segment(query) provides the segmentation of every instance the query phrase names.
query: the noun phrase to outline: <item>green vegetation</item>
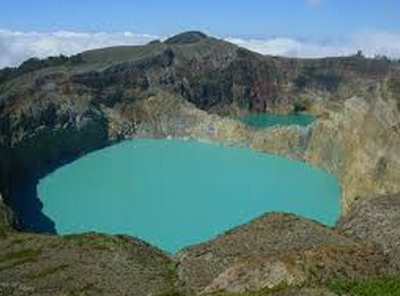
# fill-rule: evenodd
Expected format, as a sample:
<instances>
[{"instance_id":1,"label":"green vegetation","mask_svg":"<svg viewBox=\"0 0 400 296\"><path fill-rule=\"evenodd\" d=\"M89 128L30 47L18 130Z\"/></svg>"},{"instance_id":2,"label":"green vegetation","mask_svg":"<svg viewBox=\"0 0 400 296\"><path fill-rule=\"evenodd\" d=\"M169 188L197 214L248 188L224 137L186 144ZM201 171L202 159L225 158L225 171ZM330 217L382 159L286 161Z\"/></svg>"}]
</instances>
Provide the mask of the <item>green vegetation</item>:
<instances>
[{"instance_id":1,"label":"green vegetation","mask_svg":"<svg viewBox=\"0 0 400 296\"><path fill-rule=\"evenodd\" d=\"M294 112L301 112L308 111L310 110L313 103L309 97L299 97L294 99Z\"/></svg>"},{"instance_id":2,"label":"green vegetation","mask_svg":"<svg viewBox=\"0 0 400 296\"><path fill-rule=\"evenodd\" d=\"M73 241L77 246L84 247L95 250L104 251L112 251L116 247L124 247L129 240L125 237L120 235L111 236L99 234L94 232L83 234L76 234L66 235L62 237L67 241Z\"/></svg>"},{"instance_id":3,"label":"green vegetation","mask_svg":"<svg viewBox=\"0 0 400 296\"><path fill-rule=\"evenodd\" d=\"M327 71L322 71L314 66L312 66L307 68L301 73L299 75L294 81L297 88L301 90L313 84L321 85L325 90L330 91L335 91L339 86L341 82L341 77L333 72Z\"/></svg>"},{"instance_id":4,"label":"green vegetation","mask_svg":"<svg viewBox=\"0 0 400 296\"><path fill-rule=\"evenodd\" d=\"M378 278L369 279L362 281L337 281L333 282L328 286L331 291L336 293L340 295L365 296L377 295L378 296L400 296L400 277L380 277Z\"/></svg>"},{"instance_id":5,"label":"green vegetation","mask_svg":"<svg viewBox=\"0 0 400 296\"><path fill-rule=\"evenodd\" d=\"M44 59L33 58L29 59L24 62L18 67L7 67L1 70L0 71L0 84L2 84L17 77L21 76L27 73L33 72L44 68L57 66L64 65L75 65L79 64L84 63L83 57L79 54L71 57L67 57L63 55L56 57L51 57Z\"/></svg>"},{"instance_id":6,"label":"green vegetation","mask_svg":"<svg viewBox=\"0 0 400 296\"><path fill-rule=\"evenodd\" d=\"M77 296L96 295L105 295L103 289L96 287L97 286L93 283L91 283L79 288L74 288L74 289L70 291L66 291L62 294L58 295L61 296Z\"/></svg>"},{"instance_id":7,"label":"green vegetation","mask_svg":"<svg viewBox=\"0 0 400 296\"><path fill-rule=\"evenodd\" d=\"M89 249L92 249L102 251L109 251L111 250L111 246L114 242L115 239L112 237L104 236L94 233L90 233L85 235L75 234L64 236L64 239L69 241L73 241L77 246L86 247Z\"/></svg>"},{"instance_id":8,"label":"green vegetation","mask_svg":"<svg viewBox=\"0 0 400 296\"><path fill-rule=\"evenodd\" d=\"M11 240L11 242L14 246L15 245L23 243L27 240L26 239L22 237L19 236L14 238Z\"/></svg>"},{"instance_id":9,"label":"green vegetation","mask_svg":"<svg viewBox=\"0 0 400 296\"><path fill-rule=\"evenodd\" d=\"M181 292L173 291L166 291L168 292L164 292L156 296L187 296L187 294Z\"/></svg>"},{"instance_id":10,"label":"green vegetation","mask_svg":"<svg viewBox=\"0 0 400 296\"><path fill-rule=\"evenodd\" d=\"M272 291L268 290L261 290L259 291L258 291L238 293L218 292L210 294L204 294L207 296L267 296L271 295ZM157 296L192 296L181 292L172 291L170 292L163 293L159 295Z\"/></svg>"},{"instance_id":11,"label":"green vegetation","mask_svg":"<svg viewBox=\"0 0 400 296\"><path fill-rule=\"evenodd\" d=\"M33 280L34 279L40 279L52 274L53 274L59 271L64 270L70 266L66 264L61 264L63 265L48 267L44 268L43 270L38 273L30 274L26 275L26 278Z\"/></svg>"},{"instance_id":12,"label":"green vegetation","mask_svg":"<svg viewBox=\"0 0 400 296\"><path fill-rule=\"evenodd\" d=\"M21 250L9 253L5 255L0 258L0 262L19 259L23 258L38 257L36 256L40 255L41 251L36 249L24 249L22 250Z\"/></svg>"},{"instance_id":13,"label":"green vegetation","mask_svg":"<svg viewBox=\"0 0 400 296\"><path fill-rule=\"evenodd\" d=\"M7 232L6 226L5 228L4 226L0 224L0 239L6 239L8 237Z\"/></svg>"},{"instance_id":14,"label":"green vegetation","mask_svg":"<svg viewBox=\"0 0 400 296\"><path fill-rule=\"evenodd\" d=\"M25 249L17 251L6 254L0 258L0 271L15 267L19 265L21 265L28 262L32 262L36 261L38 256L41 254L41 250L33 249Z\"/></svg>"},{"instance_id":15,"label":"green vegetation","mask_svg":"<svg viewBox=\"0 0 400 296\"><path fill-rule=\"evenodd\" d=\"M362 50L358 50L354 56L354 57L359 58L365 58L364 53L363 54Z\"/></svg>"},{"instance_id":16,"label":"green vegetation","mask_svg":"<svg viewBox=\"0 0 400 296\"><path fill-rule=\"evenodd\" d=\"M329 283L325 288L339 295L358 296L400 296L400 277L378 277L361 281L339 280ZM274 289L263 289L259 291L247 292L240 293L218 292L206 295L208 296L268 296L280 291L290 290L294 289L284 285L282 287L278 287ZM164 293L158 296L191 296L180 292L173 291Z\"/></svg>"},{"instance_id":17,"label":"green vegetation","mask_svg":"<svg viewBox=\"0 0 400 296\"><path fill-rule=\"evenodd\" d=\"M329 283L326 288L331 291L339 295L360 296L400 296L400 277L378 277L361 281L339 280ZM291 288L283 286L279 288L271 290L262 290L254 292L247 292L236 294L222 292L209 295L207 296L265 296L273 294L272 292L275 292ZM168 296L180 296L180 294L172 295L165 295Z\"/></svg>"},{"instance_id":18,"label":"green vegetation","mask_svg":"<svg viewBox=\"0 0 400 296\"><path fill-rule=\"evenodd\" d=\"M398 79L396 78L398 77L391 77L388 81L388 86L390 91L394 93L400 93L400 83Z\"/></svg>"},{"instance_id":19,"label":"green vegetation","mask_svg":"<svg viewBox=\"0 0 400 296\"><path fill-rule=\"evenodd\" d=\"M226 292L222 291L208 294L203 294L206 296L266 296L273 295L278 292L283 291L290 290L294 288L285 284L281 284L272 289L266 288L256 291L248 291L240 293L234 293ZM193 296L190 294L186 294L182 292L176 291L168 291L170 292L166 292L159 295L157 296Z\"/></svg>"},{"instance_id":20,"label":"green vegetation","mask_svg":"<svg viewBox=\"0 0 400 296\"><path fill-rule=\"evenodd\" d=\"M228 293L224 292L219 292L208 295L209 296L265 296L270 295L271 291L263 290L259 291L251 292L245 292L237 294Z\"/></svg>"},{"instance_id":21,"label":"green vegetation","mask_svg":"<svg viewBox=\"0 0 400 296\"><path fill-rule=\"evenodd\" d=\"M188 44L195 43L207 38L207 34L206 36L204 33L196 31L190 31L192 32L187 32L174 36L170 38L165 41L166 44Z\"/></svg>"},{"instance_id":22,"label":"green vegetation","mask_svg":"<svg viewBox=\"0 0 400 296\"><path fill-rule=\"evenodd\" d=\"M388 90L392 96L396 101L397 105L397 109L400 110L400 82L399 80L400 76L400 72L398 71L392 73L387 80L387 84L386 85Z\"/></svg>"}]
</instances>

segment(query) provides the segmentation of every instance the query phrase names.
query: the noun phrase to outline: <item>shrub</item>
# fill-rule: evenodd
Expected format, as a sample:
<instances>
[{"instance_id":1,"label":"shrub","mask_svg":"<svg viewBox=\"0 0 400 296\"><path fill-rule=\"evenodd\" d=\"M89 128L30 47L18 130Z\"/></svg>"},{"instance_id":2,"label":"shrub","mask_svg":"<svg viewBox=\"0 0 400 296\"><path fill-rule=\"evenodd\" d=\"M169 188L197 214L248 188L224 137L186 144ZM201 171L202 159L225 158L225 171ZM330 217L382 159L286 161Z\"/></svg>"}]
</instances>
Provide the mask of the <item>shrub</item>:
<instances>
[{"instance_id":1,"label":"shrub","mask_svg":"<svg viewBox=\"0 0 400 296\"><path fill-rule=\"evenodd\" d=\"M400 296L400 277L379 277L377 278L369 279L361 281L336 281L329 284L329 289L336 293L340 295L346 294L356 296L369 296L373 295L386 296Z\"/></svg>"}]
</instances>

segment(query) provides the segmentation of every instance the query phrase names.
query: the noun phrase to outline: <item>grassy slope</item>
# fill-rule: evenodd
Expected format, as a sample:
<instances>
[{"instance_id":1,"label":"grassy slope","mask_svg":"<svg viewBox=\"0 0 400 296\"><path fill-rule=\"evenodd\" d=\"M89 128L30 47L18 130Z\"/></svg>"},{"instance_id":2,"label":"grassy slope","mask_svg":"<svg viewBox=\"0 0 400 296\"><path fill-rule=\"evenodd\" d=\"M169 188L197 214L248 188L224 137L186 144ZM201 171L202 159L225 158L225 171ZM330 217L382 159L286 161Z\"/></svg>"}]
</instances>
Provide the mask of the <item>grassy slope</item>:
<instances>
[{"instance_id":1,"label":"grassy slope","mask_svg":"<svg viewBox=\"0 0 400 296\"><path fill-rule=\"evenodd\" d=\"M338 295L355 296L400 296L400 277L379 277L377 278L373 278L362 281L353 281L349 280L345 281L341 280L332 282L325 287L321 287ZM221 292L204 295L207 296L263 296L276 295L276 293L288 291L295 291L295 289L286 286L282 286L271 290L267 289L258 291L239 293L238 294L225 292ZM158 296L189 296L178 292L173 292L160 295Z\"/></svg>"}]
</instances>

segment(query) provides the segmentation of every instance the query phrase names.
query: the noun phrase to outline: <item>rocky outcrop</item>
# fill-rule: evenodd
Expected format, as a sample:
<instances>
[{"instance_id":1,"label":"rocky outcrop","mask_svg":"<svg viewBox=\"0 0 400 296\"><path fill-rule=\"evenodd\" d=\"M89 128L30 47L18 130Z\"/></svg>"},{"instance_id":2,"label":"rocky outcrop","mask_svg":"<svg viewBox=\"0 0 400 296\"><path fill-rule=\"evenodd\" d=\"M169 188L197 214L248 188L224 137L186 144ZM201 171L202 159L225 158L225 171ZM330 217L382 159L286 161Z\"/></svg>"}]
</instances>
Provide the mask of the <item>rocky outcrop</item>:
<instances>
[{"instance_id":1,"label":"rocky outcrop","mask_svg":"<svg viewBox=\"0 0 400 296\"><path fill-rule=\"evenodd\" d=\"M390 266L395 274L400 272L400 229L399 225L400 217L400 198L397 196L383 196L372 198L363 198L352 204L349 213L341 218L336 227L339 232L349 237L355 238L361 241L368 242L380 246L388 256L390 260Z\"/></svg>"},{"instance_id":2,"label":"rocky outcrop","mask_svg":"<svg viewBox=\"0 0 400 296\"><path fill-rule=\"evenodd\" d=\"M388 257L378 248L347 237L316 222L288 214L267 214L245 225L233 229L209 242L185 249L175 256L171 256L137 239L124 236L111 236L92 233L59 237L33 234L9 233L7 238L0 241L0 294L21 296L52 295L60 294L67 295L133 295L192 295L200 293L211 294L218 291L233 293L263 290L277 291L276 295L300 295L298 289L305 286L322 287L333 280L350 278L356 280L390 273ZM318 289L301 289L307 295L330 295L327 291Z\"/></svg>"},{"instance_id":3,"label":"rocky outcrop","mask_svg":"<svg viewBox=\"0 0 400 296\"><path fill-rule=\"evenodd\" d=\"M399 113L396 108L396 102L384 97L382 93L377 93L373 100L356 97L346 100L344 104L339 110L333 111L327 109L327 118L318 120L309 130L309 139L304 159L335 173L339 178L343 190L342 199L343 209L347 210L354 200L371 196L378 196L386 194L397 194L400 190L400 185L398 181L400 176L400 136L398 127L400 122Z\"/></svg>"},{"instance_id":4,"label":"rocky outcrop","mask_svg":"<svg viewBox=\"0 0 400 296\"><path fill-rule=\"evenodd\" d=\"M349 222L345 220L340 228L346 235L353 236L358 240L352 240L315 222L292 215L280 214L269 214L248 224L232 230L210 242L186 249L173 261L167 256L145 244L129 238L90 234L65 237L13 234L7 240L0 244L0 248L5 255L0 258L0 291L10 295L50 295L61 288L68 295L84 291L88 295L95 295L101 291L107 295L124 295L122 291L135 291L135 295L148 295L148 291L167 292L171 290L206 292L220 291L239 292L279 287L283 285L293 286L314 285L320 286L334 279L361 279L394 272L390 264L398 252L384 253L378 248L362 243L359 239L363 234L368 235L370 229L365 229L359 219L365 212L349 216ZM278 295L331 295L319 290L302 290L302 294L297 290L276 293ZM378 231L387 230L388 223L384 222ZM390 239L392 232L385 234L385 239ZM385 209L390 209L397 204L389 204ZM360 224L362 229L360 237L357 228ZM397 215L389 215L390 219L398 219ZM398 242L393 235L392 246ZM108 282L115 277L115 284ZM91 274L87 277L81 277L82 274ZM381 241L383 237L378 237L375 241ZM363 241L374 241L363 237ZM376 221L371 221L372 228ZM397 210L392 208L393 214Z\"/></svg>"},{"instance_id":5,"label":"rocky outcrop","mask_svg":"<svg viewBox=\"0 0 400 296\"><path fill-rule=\"evenodd\" d=\"M250 291L258 291L264 289L275 289L281 286L295 287L304 286L322 286L332 281L342 279L342 280L351 278L359 280L371 277L381 276L387 274L387 267L388 261L382 253L376 249L363 246L349 246L343 247L329 246L304 251L294 252L279 256L279 255L268 258L254 258L245 260L237 263L219 275L213 281L205 290L213 292L222 290L234 293Z\"/></svg>"},{"instance_id":6,"label":"rocky outcrop","mask_svg":"<svg viewBox=\"0 0 400 296\"><path fill-rule=\"evenodd\" d=\"M364 245L349 239L315 222L287 214L268 214L245 225L234 229L209 242L185 249L178 254L178 275L180 283L188 290L200 293L206 293L224 290L231 292L243 292L249 290L258 290L268 288L273 288L284 285L297 286L311 283L320 285L335 278L360 278L382 274L386 272L387 260L383 253L374 247Z\"/></svg>"},{"instance_id":7,"label":"rocky outcrop","mask_svg":"<svg viewBox=\"0 0 400 296\"><path fill-rule=\"evenodd\" d=\"M175 263L164 253L139 240L122 236L105 236L107 235L89 234L63 237L20 234L13 234L6 240L0 240L0 295L30 296L63 295L136 295L140 296L155 295L172 290L176 276L174 269Z\"/></svg>"}]
</instances>

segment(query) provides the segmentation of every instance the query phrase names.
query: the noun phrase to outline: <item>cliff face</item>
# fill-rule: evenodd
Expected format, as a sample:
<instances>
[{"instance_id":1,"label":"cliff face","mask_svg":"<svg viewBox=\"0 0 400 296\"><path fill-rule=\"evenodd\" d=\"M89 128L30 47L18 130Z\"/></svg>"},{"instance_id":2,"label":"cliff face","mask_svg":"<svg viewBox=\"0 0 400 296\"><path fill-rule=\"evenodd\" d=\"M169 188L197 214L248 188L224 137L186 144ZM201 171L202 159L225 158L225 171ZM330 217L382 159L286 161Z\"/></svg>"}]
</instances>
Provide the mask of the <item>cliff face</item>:
<instances>
[{"instance_id":1,"label":"cliff face","mask_svg":"<svg viewBox=\"0 0 400 296\"><path fill-rule=\"evenodd\" d=\"M357 97L346 100L340 112L329 112L328 119L321 119L311 127L308 147L304 157L307 161L326 168L338 175L343 189L343 206L346 210L355 199L388 194L397 194L400 190L399 180L400 172L399 158L400 154L399 114L397 110L395 101L384 97L379 92L372 101Z\"/></svg>"}]
</instances>

